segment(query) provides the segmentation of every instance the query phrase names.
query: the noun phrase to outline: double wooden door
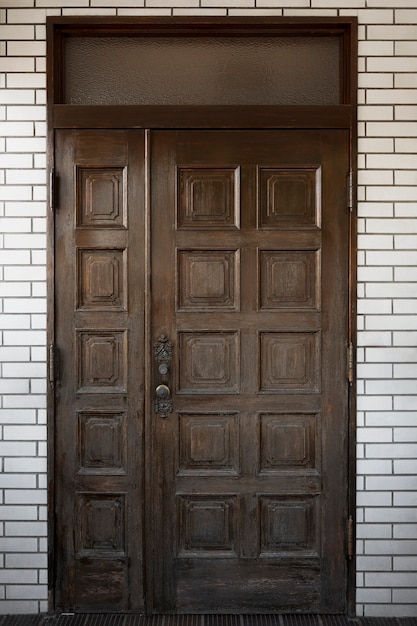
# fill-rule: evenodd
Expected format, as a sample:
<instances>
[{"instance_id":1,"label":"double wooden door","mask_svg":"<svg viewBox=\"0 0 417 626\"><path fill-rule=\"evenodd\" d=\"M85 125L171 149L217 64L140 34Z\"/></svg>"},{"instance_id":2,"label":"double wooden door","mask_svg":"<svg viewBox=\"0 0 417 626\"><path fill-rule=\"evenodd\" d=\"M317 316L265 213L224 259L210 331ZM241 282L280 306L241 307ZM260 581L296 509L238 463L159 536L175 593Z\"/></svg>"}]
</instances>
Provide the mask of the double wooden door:
<instances>
[{"instance_id":1,"label":"double wooden door","mask_svg":"<svg viewBox=\"0 0 417 626\"><path fill-rule=\"evenodd\" d=\"M56 135L56 168L60 183L56 214L56 341L60 357L60 377L56 384L56 607L68 610L174 613L243 613L288 612L340 613L346 610L347 444L348 425L346 351L348 327L349 221L346 206L346 177L349 167L349 132L341 130L189 131L57 131Z\"/></svg>"}]
</instances>

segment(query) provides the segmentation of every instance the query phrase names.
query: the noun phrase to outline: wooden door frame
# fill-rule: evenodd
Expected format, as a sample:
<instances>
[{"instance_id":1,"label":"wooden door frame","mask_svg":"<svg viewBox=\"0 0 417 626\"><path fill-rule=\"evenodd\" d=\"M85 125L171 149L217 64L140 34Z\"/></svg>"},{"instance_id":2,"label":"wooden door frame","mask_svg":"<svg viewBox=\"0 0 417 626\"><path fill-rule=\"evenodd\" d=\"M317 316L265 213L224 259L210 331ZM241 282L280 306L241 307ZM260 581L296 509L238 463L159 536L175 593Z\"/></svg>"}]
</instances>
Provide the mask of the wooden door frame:
<instances>
[{"instance_id":1,"label":"wooden door frame","mask_svg":"<svg viewBox=\"0 0 417 626\"><path fill-rule=\"evenodd\" d=\"M228 17L208 18L170 17L166 18L98 17L47 17L47 62L48 92L47 109L48 131L47 149L48 185L48 227L47 242L48 320L47 333L48 355L48 458L49 462L48 491L49 564L48 597L50 611L55 609L54 589L56 568L54 553L55 533L54 511L55 501L55 381L59 376L59 354L55 348L54 231L55 190L59 184L54 177L54 150L55 130L64 128L83 129L137 128L148 129L308 129L318 128L348 129L350 133L350 165L351 169L347 208L350 212L349 307L349 324L347 341L353 348L348 350L349 402L348 465L347 469L348 483L347 503L349 512L354 523L356 507L356 373L355 369L357 242L356 184L357 154L357 18L300 18ZM341 105L255 105L202 106L186 105L174 106L112 105L88 106L63 104L63 45L65 36L117 36L160 35L190 37L197 35L212 36L277 36L294 35L315 36L323 34L341 36ZM347 586L347 606L349 616L355 615L356 566L354 556L348 563ZM148 303L148 322L145 332L150 347L149 327L150 323ZM354 542L354 532L350 538Z\"/></svg>"}]
</instances>

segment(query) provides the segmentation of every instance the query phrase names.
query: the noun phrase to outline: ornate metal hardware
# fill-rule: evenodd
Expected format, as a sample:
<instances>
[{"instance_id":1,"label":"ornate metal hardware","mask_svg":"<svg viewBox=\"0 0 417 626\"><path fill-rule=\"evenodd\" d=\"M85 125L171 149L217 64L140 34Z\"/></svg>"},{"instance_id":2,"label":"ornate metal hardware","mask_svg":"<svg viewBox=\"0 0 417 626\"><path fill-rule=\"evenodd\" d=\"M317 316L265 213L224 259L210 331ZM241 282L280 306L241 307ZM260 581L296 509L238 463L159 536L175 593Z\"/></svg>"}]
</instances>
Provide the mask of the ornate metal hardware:
<instances>
[{"instance_id":1,"label":"ornate metal hardware","mask_svg":"<svg viewBox=\"0 0 417 626\"><path fill-rule=\"evenodd\" d=\"M155 373L155 379L157 383L155 390L154 408L155 413L159 414L161 418L165 418L173 411L173 403L171 391L170 380L173 345L165 335L161 335L158 341L154 345Z\"/></svg>"}]
</instances>

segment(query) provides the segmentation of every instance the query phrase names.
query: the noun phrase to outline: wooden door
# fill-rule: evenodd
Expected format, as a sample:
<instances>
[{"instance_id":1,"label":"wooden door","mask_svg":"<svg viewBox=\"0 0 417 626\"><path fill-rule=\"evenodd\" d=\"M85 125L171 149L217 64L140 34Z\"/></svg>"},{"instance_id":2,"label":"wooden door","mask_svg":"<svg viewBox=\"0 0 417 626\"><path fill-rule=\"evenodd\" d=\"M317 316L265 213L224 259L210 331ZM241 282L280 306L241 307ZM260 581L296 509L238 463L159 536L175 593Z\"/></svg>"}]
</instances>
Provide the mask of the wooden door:
<instances>
[{"instance_id":1,"label":"wooden door","mask_svg":"<svg viewBox=\"0 0 417 626\"><path fill-rule=\"evenodd\" d=\"M346 358L348 319L348 217L345 182L349 166L349 136L347 131L206 131L154 132L151 143L152 227L152 337L155 344L154 388L161 384L170 387L172 403L152 416L150 535L153 548L151 589L153 611L195 613L320 612L339 613L346 609L347 436L348 432Z\"/></svg>"},{"instance_id":2,"label":"wooden door","mask_svg":"<svg viewBox=\"0 0 417 626\"><path fill-rule=\"evenodd\" d=\"M56 526L55 549L55 608L68 611L144 611L142 544L143 522L143 481L144 331L145 240L144 181L144 133L140 131L69 131L57 131L55 148L57 180L55 215L55 260L56 342L59 367L56 386L55 451L55 514Z\"/></svg>"},{"instance_id":3,"label":"wooden door","mask_svg":"<svg viewBox=\"0 0 417 626\"><path fill-rule=\"evenodd\" d=\"M348 320L348 212L345 206L349 131L152 131L148 142L140 130L85 131L68 130L56 132L56 165L58 184L55 214L55 279L57 360L60 366L55 391L56 608L69 611L116 611L171 613L343 612L346 608L347 418L346 345Z\"/></svg>"}]
</instances>

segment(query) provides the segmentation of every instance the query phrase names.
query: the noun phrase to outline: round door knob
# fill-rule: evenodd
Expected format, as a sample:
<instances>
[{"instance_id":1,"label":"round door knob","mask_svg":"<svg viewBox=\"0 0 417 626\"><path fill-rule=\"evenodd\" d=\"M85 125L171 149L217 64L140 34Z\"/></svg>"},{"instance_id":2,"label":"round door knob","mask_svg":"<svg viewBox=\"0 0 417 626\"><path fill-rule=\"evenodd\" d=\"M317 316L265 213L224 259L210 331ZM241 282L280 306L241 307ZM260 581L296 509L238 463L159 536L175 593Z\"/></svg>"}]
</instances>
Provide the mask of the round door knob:
<instances>
[{"instance_id":1,"label":"round door knob","mask_svg":"<svg viewBox=\"0 0 417 626\"><path fill-rule=\"evenodd\" d=\"M156 387L155 394L156 392L156 397L161 400L165 400L169 398L171 394L170 390L168 386L163 384L161 384Z\"/></svg>"}]
</instances>

